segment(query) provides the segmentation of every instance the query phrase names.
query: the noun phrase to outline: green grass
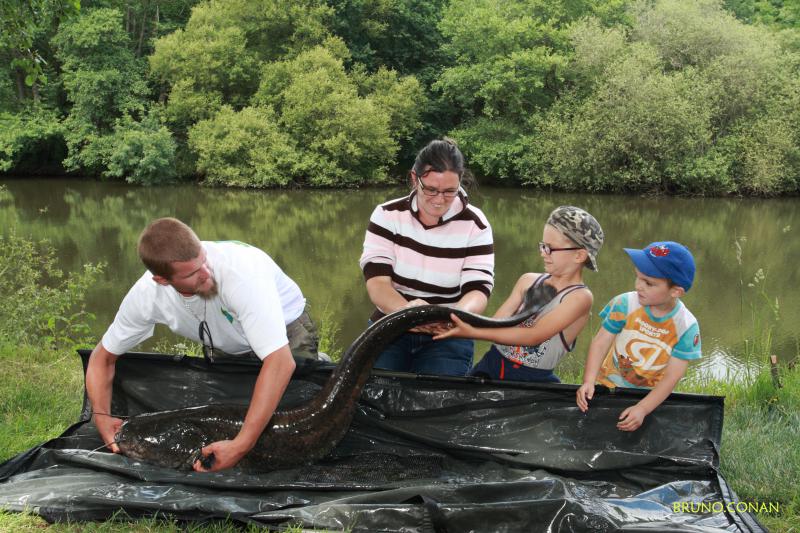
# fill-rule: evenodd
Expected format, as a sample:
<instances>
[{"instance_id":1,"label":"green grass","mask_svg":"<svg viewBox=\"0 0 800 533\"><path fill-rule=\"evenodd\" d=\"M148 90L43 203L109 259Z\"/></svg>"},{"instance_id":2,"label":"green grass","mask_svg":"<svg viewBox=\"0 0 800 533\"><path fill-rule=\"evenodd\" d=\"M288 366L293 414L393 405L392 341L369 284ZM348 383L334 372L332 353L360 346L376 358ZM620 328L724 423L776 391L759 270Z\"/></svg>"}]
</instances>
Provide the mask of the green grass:
<instances>
[{"instance_id":1,"label":"green grass","mask_svg":"<svg viewBox=\"0 0 800 533\"><path fill-rule=\"evenodd\" d=\"M770 531L800 532L800 434L800 370L785 368L780 373L781 388L776 388L767 369L748 382L699 381L690 379L680 385L678 390L726 396L720 464L721 472L743 501L778 502L781 511L779 515L763 513L756 514L758 518Z\"/></svg>"},{"instance_id":2,"label":"green grass","mask_svg":"<svg viewBox=\"0 0 800 533\"><path fill-rule=\"evenodd\" d=\"M0 513L0 532L41 532L44 528L50 533L104 533L126 531L134 531L138 533L226 533L230 532L245 533L260 532L264 529L254 525L244 526L238 523L222 522L200 525L161 518L140 519L134 522L130 521L124 514L119 513L109 520L102 522L87 522L47 525L42 519L35 515L27 513ZM289 533L301 533L303 528L290 526L285 531Z\"/></svg>"},{"instance_id":3,"label":"green grass","mask_svg":"<svg viewBox=\"0 0 800 533\"><path fill-rule=\"evenodd\" d=\"M70 424L75 422L81 409L83 394L83 380L80 360L75 354L54 352L25 346L18 347L0 346L0 366L3 370L3 378L0 382L0 460L4 460L17 453L58 435Z\"/></svg>"},{"instance_id":4,"label":"green grass","mask_svg":"<svg viewBox=\"0 0 800 533\"><path fill-rule=\"evenodd\" d=\"M800 532L800 450L800 370L784 369L781 378L784 387L775 389L768 372L761 373L751 384L703 380L689 376L678 388L682 391L726 396L721 465L723 475L742 500L780 504L781 514L758 514L759 520L772 531ZM58 435L76 419L81 407L83 384L80 361L72 352L40 350L35 348L0 345L0 365L3 369L3 378L0 383L0 461ZM125 531L160 532L186 531L201 532L241 531L241 525L229 523L195 526L158 518L131 522L120 516L115 520L102 523L60 524L49 526L40 518L22 513L0 513L0 531L39 531L44 528L55 533L76 531L85 532ZM578 376L563 376L565 382L575 382Z\"/></svg>"},{"instance_id":5,"label":"green grass","mask_svg":"<svg viewBox=\"0 0 800 533\"><path fill-rule=\"evenodd\" d=\"M340 362L344 350L339 346L338 337L340 330L339 322L335 318L333 312L330 307L325 305L314 319L318 329L319 341L319 351L325 353L330 356L333 362Z\"/></svg>"}]
</instances>

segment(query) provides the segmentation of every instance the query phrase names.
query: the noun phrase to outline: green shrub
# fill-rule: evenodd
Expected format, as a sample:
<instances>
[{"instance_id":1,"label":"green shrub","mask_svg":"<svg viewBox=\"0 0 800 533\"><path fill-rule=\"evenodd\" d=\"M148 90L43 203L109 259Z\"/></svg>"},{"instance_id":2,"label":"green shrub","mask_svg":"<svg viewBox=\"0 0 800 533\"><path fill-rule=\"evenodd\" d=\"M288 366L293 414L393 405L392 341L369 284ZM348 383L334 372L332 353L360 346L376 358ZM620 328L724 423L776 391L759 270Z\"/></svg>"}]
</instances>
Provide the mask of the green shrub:
<instances>
[{"instance_id":1,"label":"green shrub","mask_svg":"<svg viewBox=\"0 0 800 533\"><path fill-rule=\"evenodd\" d=\"M189 147L197 156L197 168L208 184L247 187L285 186L299 173L303 171L303 159L295 149L289 136L279 130L274 114L269 108L246 107L238 113L226 105L212 118L198 122L189 132Z\"/></svg>"},{"instance_id":2,"label":"green shrub","mask_svg":"<svg viewBox=\"0 0 800 533\"><path fill-rule=\"evenodd\" d=\"M102 271L103 265L84 265L83 271L71 273L66 276L55 266L55 250L45 242L35 243L17 236L13 232L7 236L0 236L0 292L3 296L3 304L0 308L0 341L16 344L20 343L49 348L64 348L87 347L89 340L89 323L95 316L84 310L84 297L86 292Z\"/></svg>"},{"instance_id":3,"label":"green shrub","mask_svg":"<svg viewBox=\"0 0 800 533\"><path fill-rule=\"evenodd\" d=\"M572 190L648 191L705 194L741 193L767 195L796 191L800 180L800 138L796 126L798 119L799 57L783 48L775 32L759 27L746 26L727 13L714 0L700 0L689 3L678 0L660 0L655 2L641 1L633 4L631 30L604 29L599 21L588 20L571 26L571 37L575 53L570 69L577 82L552 106L531 122L535 131L516 165L523 182Z\"/></svg>"},{"instance_id":4,"label":"green shrub","mask_svg":"<svg viewBox=\"0 0 800 533\"><path fill-rule=\"evenodd\" d=\"M416 127L423 95L418 82L412 77L402 78L384 69L371 76L360 70L352 74L347 72L342 58L348 52L339 39L329 39L325 44L300 54L296 58L265 64L259 89L252 99L253 105L238 111L225 105L212 118L200 121L189 130L189 148L197 155L197 169L205 175L206 183L247 187L285 186L291 184L319 186L350 186L385 181L388 166L393 162L398 149L398 139L408 137Z\"/></svg>"},{"instance_id":5,"label":"green shrub","mask_svg":"<svg viewBox=\"0 0 800 533\"><path fill-rule=\"evenodd\" d=\"M107 150L106 161L107 170L102 174L107 177L124 178L127 182L144 185L151 185L172 181L175 176L175 160L176 144L169 130L150 113L142 122L136 122L128 115L117 121L113 134L103 138Z\"/></svg>"},{"instance_id":6,"label":"green shrub","mask_svg":"<svg viewBox=\"0 0 800 533\"><path fill-rule=\"evenodd\" d=\"M52 149L53 145L63 145L63 133L61 123L55 111L44 108L33 108L17 114L0 112L0 172L6 172L16 167L19 163L43 152L59 152Z\"/></svg>"}]
</instances>

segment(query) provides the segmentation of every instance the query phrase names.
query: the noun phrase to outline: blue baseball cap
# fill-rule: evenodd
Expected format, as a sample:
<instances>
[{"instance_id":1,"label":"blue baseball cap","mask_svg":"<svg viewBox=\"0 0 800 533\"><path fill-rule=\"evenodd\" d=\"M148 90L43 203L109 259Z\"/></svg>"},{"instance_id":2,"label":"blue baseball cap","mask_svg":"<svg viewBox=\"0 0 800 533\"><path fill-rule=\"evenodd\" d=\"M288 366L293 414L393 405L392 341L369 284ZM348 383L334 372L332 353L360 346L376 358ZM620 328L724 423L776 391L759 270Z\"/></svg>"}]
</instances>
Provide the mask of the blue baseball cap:
<instances>
[{"instance_id":1,"label":"blue baseball cap","mask_svg":"<svg viewBox=\"0 0 800 533\"><path fill-rule=\"evenodd\" d=\"M688 292L692 285L696 268L692 254L687 248L679 243L670 241L653 242L641 250L625 248L625 252L629 255L634 264L639 271L648 276L668 279Z\"/></svg>"}]
</instances>

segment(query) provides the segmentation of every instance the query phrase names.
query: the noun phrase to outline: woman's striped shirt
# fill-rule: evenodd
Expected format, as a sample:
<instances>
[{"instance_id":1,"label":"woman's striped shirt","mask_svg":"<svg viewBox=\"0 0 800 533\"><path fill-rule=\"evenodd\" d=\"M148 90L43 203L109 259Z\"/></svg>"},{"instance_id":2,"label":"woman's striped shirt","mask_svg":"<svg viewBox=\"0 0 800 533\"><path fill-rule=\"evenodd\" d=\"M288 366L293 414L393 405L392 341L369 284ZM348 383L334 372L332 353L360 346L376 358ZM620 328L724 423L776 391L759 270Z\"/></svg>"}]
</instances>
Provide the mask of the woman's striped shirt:
<instances>
[{"instance_id":1,"label":"woman's striped shirt","mask_svg":"<svg viewBox=\"0 0 800 533\"><path fill-rule=\"evenodd\" d=\"M435 226L426 226L420 221L415 190L409 196L380 204L371 215L359 264L366 280L378 276L390 276L394 288L409 301L418 298L432 304L455 303L468 291L477 290L489 296L494 285L494 254L492 230L484 214L477 208L469 204L462 189L448 211ZM383 316L379 309L373 318Z\"/></svg>"}]
</instances>

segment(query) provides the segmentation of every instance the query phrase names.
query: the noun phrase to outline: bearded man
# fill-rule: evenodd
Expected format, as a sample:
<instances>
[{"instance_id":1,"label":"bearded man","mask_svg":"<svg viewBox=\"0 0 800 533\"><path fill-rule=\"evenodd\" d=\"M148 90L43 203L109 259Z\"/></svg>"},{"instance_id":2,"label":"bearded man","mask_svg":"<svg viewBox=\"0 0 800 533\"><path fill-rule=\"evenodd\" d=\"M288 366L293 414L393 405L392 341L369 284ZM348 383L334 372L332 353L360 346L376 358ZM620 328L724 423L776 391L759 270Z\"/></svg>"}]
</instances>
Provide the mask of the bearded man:
<instances>
[{"instance_id":1,"label":"bearded man","mask_svg":"<svg viewBox=\"0 0 800 533\"><path fill-rule=\"evenodd\" d=\"M111 415L112 386L117 358L153 335L155 324L164 324L175 333L202 344L207 359L217 355L254 353L262 362L243 426L235 439L213 442L200 452L206 457L214 455L209 469L199 459L193 467L198 471L216 471L231 467L238 463L254 445L275 411L295 368L294 356L319 359L317 331L307 312L305 299L300 289L264 251L237 241L211 242L201 241L190 227L175 218L161 218L152 222L139 236L138 253L147 270L126 295L113 322L91 354L86 373L86 388L93 412L93 420L101 437L111 451L118 453L119 449L113 439L123 421Z\"/></svg>"}]
</instances>

